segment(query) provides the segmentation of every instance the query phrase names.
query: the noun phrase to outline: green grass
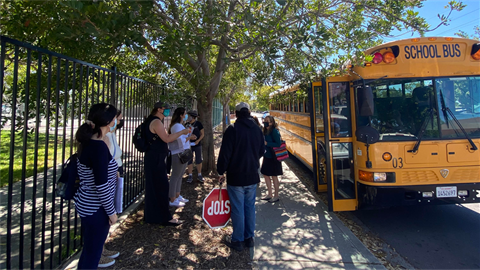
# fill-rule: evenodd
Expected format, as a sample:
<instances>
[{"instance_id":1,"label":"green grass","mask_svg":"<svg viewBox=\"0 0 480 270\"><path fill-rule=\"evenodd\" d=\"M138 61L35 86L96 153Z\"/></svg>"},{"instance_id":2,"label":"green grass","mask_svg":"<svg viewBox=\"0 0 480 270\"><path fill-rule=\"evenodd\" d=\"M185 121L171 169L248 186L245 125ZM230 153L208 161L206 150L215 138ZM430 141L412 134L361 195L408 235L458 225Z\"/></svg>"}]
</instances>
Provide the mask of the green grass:
<instances>
[{"instance_id":1,"label":"green grass","mask_svg":"<svg viewBox=\"0 0 480 270\"><path fill-rule=\"evenodd\" d=\"M11 140L9 131L2 130L0 140L0 188L8 185L10 161L10 144ZM13 182L21 181L22 177L23 155L23 134L18 132L15 136L15 142L13 154L14 161L13 164ZM33 176L34 171L35 147L35 134L33 133L27 135L26 149L25 174L27 178ZM43 173L45 165L45 145L47 138L45 133L39 133L39 137L37 159L37 173ZM54 165L54 152L55 136L50 134L48 139L49 143L48 148L48 168L52 168ZM59 135L56 143L57 145L57 165L62 163L62 144L63 136ZM70 142L69 140L66 141L65 158L68 158L70 154Z\"/></svg>"}]
</instances>

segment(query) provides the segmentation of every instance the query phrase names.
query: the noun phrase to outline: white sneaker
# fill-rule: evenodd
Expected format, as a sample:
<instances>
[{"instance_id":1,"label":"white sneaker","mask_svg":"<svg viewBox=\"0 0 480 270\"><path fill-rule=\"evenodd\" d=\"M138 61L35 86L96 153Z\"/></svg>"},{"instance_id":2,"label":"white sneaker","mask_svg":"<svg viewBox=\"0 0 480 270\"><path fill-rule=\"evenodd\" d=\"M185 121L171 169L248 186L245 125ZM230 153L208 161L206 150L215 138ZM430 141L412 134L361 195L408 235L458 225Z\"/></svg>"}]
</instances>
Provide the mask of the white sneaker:
<instances>
[{"instance_id":1,"label":"white sneaker","mask_svg":"<svg viewBox=\"0 0 480 270\"><path fill-rule=\"evenodd\" d=\"M98 268L105 268L113 265L114 263L115 265L115 260L111 258L103 256L101 256L98 266Z\"/></svg>"},{"instance_id":2,"label":"white sneaker","mask_svg":"<svg viewBox=\"0 0 480 270\"><path fill-rule=\"evenodd\" d=\"M179 196L176 200L179 200L177 201L185 203L189 202L189 200L185 198L180 195Z\"/></svg>"},{"instance_id":3,"label":"white sneaker","mask_svg":"<svg viewBox=\"0 0 480 270\"><path fill-rule=\"evenodd\" d=\"M179 208L180 207L184 207L185 205L185 203L181 202L180 201L176 199L173 203L171 202L169 202L169 205L175 207Z\"/></svg>"}]
</instances>

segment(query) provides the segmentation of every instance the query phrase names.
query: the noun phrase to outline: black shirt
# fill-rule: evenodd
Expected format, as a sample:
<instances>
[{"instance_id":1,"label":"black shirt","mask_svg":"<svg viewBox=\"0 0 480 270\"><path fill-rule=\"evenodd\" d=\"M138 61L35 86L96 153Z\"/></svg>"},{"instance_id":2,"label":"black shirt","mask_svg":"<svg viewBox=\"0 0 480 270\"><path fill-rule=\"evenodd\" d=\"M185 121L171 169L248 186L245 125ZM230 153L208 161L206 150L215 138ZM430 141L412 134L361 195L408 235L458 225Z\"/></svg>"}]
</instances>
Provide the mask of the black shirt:
<instances>
[{"instance_id":1,"label":"black shirt","mask_svg":"<svg viewBox=\"0 0 480 270\"><path fill-rule=\"evenodd\" d=\"M191 140L191 142L194 142L200 138L201 134L201 132L200 131L204 129L204 128L201 122L197 121L190 125L194 128L193 130L193 134L196 135L197 139L195 140ZM199 146L201 145L201 141L196 145Z\"/></svg>"},{"instance_id":2,"label":"black shirt","mask_svg":"<svg viewBox=\"0 0 480 270\"><path fill-rule=\"evenodd\" d=\"M258 170L260 166L259 159L264 155L265 149L265 143L263 133L251 117L245 118L237 118L234 125L230 125L226 130L223 136L221 147L217 162L217 170L220 175L227 172L227 184L233 186L246 186L256 184L260 181Z\"/></svg>"}]
</instances>

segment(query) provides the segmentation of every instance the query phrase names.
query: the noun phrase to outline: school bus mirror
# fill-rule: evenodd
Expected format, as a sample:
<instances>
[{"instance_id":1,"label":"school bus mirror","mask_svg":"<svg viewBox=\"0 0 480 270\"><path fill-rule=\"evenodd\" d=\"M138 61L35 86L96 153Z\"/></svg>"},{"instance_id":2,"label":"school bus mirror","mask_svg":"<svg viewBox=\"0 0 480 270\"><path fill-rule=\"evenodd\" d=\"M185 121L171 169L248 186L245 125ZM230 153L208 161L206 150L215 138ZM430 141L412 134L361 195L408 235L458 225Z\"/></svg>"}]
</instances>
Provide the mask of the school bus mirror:
<instances>
[{"instance_id":1,"label":"school bus mirror","mask_svg":"<svg viewBox=\"0 0 480 270\"><path fill-rule=\"evenodd\" d=\"M476 43L478 44L474 44L472 47L471 55L473 59L478 60L480 60L480 43Z\"/></svg>"},{"instance_id":2,"label":"school bus mirror","mask_svg":"<svg viewBox=\"0 0 480 270\"><path fill-rule=\"evenodd\" d=\"M360 116L372 116L374 113L374 101L373 92L370 86L366 85L368 86L363 87L359 87L357 90L357 94L359 105L359 110Z\"/></svg>"}]
</instances>

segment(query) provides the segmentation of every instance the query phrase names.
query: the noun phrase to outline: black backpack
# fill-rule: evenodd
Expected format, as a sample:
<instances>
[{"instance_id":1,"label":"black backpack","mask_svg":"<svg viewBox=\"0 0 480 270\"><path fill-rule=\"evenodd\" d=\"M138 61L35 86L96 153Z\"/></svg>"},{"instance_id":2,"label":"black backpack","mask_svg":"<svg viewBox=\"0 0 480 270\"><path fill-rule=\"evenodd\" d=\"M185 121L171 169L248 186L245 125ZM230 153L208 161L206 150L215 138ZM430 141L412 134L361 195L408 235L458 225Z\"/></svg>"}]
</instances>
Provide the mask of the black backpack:
<instances>
[{"instance_id":1,"label":"black backpack","mask_svg":"<svg viewBox=\"0 0 480 270\"><path fill-rule=\"evenodd\" d=\"M78 155L79 154L75 153L65 162L62 168L62 173L56 184L55 192L57 197L60 197L66 200L70 200L73 199L80 185L80 180L78 176L77 163Z\"/></svg>"},{"instance_id":2,"label":"black backpack","mask_svg":"<svg viewBox=\"0 0 480 270\"><path fill-rule=\"evenodd\" d=\"M139 125L135 130L132 140L133 143L136 149L140 152L146 152L150 146L148 142L147 143L146 133L145 129L147 125L147 121L145 121Z\"/></svg>"}]
</instances>

